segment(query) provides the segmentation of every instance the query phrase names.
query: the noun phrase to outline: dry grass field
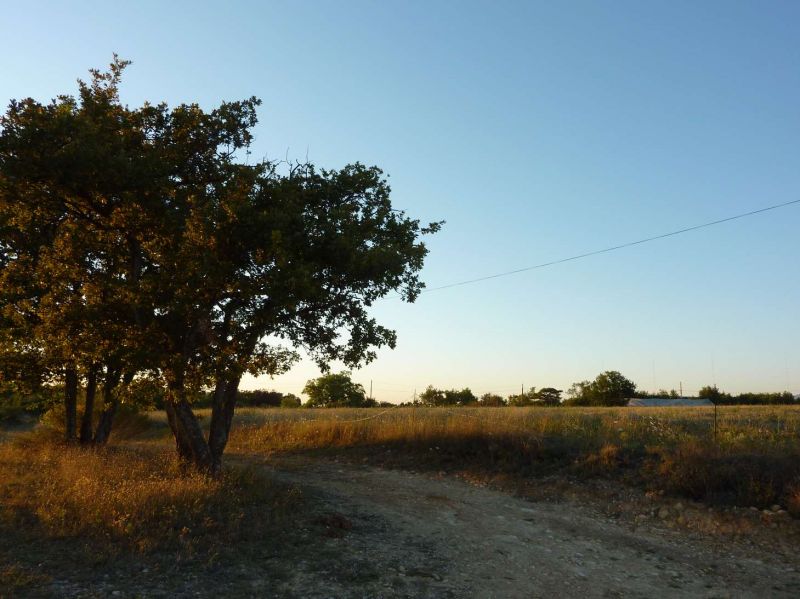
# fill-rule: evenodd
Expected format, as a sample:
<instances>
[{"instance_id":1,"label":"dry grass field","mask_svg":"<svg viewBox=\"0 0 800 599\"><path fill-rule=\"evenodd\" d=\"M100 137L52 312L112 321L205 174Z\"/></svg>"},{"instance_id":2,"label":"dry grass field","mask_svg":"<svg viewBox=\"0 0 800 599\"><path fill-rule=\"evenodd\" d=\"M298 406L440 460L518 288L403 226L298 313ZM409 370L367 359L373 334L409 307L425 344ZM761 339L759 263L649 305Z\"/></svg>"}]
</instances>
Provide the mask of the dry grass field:
<instances>
[{"instance_id":1,"label":"dry grass field","mask_svg":"<svg viewBox=\"0 0 800 599\"><path fill-rule=\"evenodd\" d=\"M64 445L59 431L43 427L27 432L14 431L0 442L0 570L0 597L109 596L111 588L133 588L152 571L163 577L165 597L188 587L176 570L210 565L227 557L229 563L245 564L275 550L290 514L300 500L295 490L274 484L256 468L230 468L218 481L180 469L163 434L134 414L123 419L112 446L96 450ZM89 595L76 589L95 588Z\"/></svg>"},{"instance_id":2,"label":"dry grass field","mask_svg":"<svg viewBox=\"0 0 800 599\"><path fill-rule=\"evenodd\" d=\"M351 452L376 463L411 468L510 474L522 478L557 472L579 476L625 477L625 481L706 502L764 508L778 503L800 517L800 407L735 406L719 408L715 432L714 408L415 408L351 410L240 410L229 451L244 454L269 454L283 452Z\"/></svg>"}]
</instances>

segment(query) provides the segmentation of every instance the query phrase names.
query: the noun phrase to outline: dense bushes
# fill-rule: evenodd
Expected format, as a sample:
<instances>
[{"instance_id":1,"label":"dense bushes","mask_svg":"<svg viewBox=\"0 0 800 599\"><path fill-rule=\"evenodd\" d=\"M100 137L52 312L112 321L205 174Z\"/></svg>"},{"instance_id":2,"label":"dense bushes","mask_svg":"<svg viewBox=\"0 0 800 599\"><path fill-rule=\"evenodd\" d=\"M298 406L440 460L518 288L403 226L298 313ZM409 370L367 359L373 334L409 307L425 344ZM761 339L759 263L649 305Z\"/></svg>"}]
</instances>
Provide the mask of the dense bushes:
<instances>
[{"instance_id":1,"label":"dense bushes","mask_svg":"<svg viewBox=\"0 0 800 599\"><path fill-rule=\"evenodd\" d=\"M754 393L750 392L734 395L720 391L716 385L713 386L705 386L698 392L698 397L710 400L717 405L790 405L798 402L793 395L793 394L787 391L783 392L769 393Z\"/></svg>"},{"instance_id":2,"label":"dense bushes","mask_svg":"<svg viewBox=\"0 0 800 599\"><path fill-rule=\"evenodd\" d=\"M19 419L25 415L40 415L58 401L61 390L54 387L44 387L35 392L23 392L13 385L0 383L0 422Z\"/></svg>"}]
</instances>

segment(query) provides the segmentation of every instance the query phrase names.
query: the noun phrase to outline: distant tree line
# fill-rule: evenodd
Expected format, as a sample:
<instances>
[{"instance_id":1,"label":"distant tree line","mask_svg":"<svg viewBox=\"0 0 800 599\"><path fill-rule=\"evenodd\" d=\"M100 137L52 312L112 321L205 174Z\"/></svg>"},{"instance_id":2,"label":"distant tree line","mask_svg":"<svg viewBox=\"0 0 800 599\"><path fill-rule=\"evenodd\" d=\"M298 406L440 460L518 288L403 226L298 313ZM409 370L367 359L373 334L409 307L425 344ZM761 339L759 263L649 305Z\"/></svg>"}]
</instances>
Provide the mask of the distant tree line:
<instances>
[{"instance_id":1,"label":"distant tree line","mask_svg":"<svg viewBox=\"0 0 800 599\"><path fill-rule=\"evenodd\" d=\"M511 395L506 398L494 393L486 393L478 397L468 388L443 390L429 385L416 399L409 402L401 403L402 406L447 407L472 406L479 407L528 406L536 405L545 406L560 405L562 391L551 387L543 388L537 391L535 387L523 394Z\"/></svg>"},{"instance_id":2,"label":"distant tree line","mask_svg":"<svg viewBox=\"0 0 800 599\"><path fill-rule=\"evenodd\" d=\"M478 398L469 387L458 389L440 389L430 385L412 400L397 405L423 407L466 407L541 406L546 407L569 406L624 406L631 398L680 398L677 390L660 390L654 393L637 390L636 384L617 371L605 371L591 381L587 380L574 383L566 392L566 397L562 397L563 391L553 387L531 388L526 392L504 397L494 393L485 393ZM366 407L395 405L367 398L362 386L352 381L348 372L329 374L308 382L303 392L311 397L305 405L309 407ZM799 403L790 392L772 393L744 393L734 396L720 391L715 387L704 387L698 394L699 399L710 399L717 404L766 405L792 404Z\"/></svg>"},{"instance_id":3,"label":"distant tree line","mask_svg":"<svg viewBox=\"0 0 800 599\"><path fill-rule=\"evenodd\" d=\"M292 393L283 393L275 390L258 389L254 390L239 390L237 400L237 405L241 407L276 408L296 408L301 406L301 398ZM213 400L213 393L210 391L206 391L199 394L192 404L198 407L211 407ZM156 409L163 406L155 405Z\"/></svg>"},{"instance_id":4,"label":"distant tree line","mask_svg":"<svg viewBox=\"0 0 800 599\"><path fill-rule=\"evenodd\" d=\"M751 392L734 395L719 390L716 385L703 387L698 393L698 397L711 400L714 403L720 405L784 405L798 403L797 399L789 391L772 393L753 393Z\"/></svg>"}]
</instances>

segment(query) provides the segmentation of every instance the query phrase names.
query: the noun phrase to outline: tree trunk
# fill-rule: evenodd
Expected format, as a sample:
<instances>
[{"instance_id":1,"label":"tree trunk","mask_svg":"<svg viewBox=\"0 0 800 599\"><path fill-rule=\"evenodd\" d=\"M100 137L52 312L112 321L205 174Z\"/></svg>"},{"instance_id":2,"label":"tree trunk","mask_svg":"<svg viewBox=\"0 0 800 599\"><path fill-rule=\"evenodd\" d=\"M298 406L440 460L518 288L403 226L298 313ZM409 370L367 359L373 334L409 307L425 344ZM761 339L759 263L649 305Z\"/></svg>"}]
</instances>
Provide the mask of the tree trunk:
<instances>
[{"instance_id":1,"label":"tree trunk","mask_svg":"<svg viewBox=\"0 0 800 599\"><path fill-rule=\"evenodd\" d=\"M213 398L212 409L212 416L208 442L211 460L211 475L216 476L220 475L222 464L222 456L228 440L237 398L240 376L230 379L218 378Z\"/></svg>"},{"instance_id":2,"label":"tree trunk","mask_svg":"<svg viewBox=\"0 0 800 599\"><path fill-rule=\"evenodd\" d=\"M182 461L189 463L200 471L210 472L211 466L211 455L208 444L204 437L202 429L188 402L185 397L185 393L182 386L177 387L173 386L170 390L165 402L165 407L170 425L176 440L176 446L179 457Z\"/></svg>"},{"instance_id":3,"label":"tree trunk","mask_svg":"<svg viewBox=\"0 0 800 599\"><path fill-rule=\"evenodd\" d=\"M108 367L103 386L103 411L100 417L94 436L94 444L104 445L109 439L114 417L118 408L119 400L114 391L120 380L120 370L113 371Z\"/></svg>"},{"instance_id":4,"label":"tree trunk","mask_svg":"<svg viewBox=\"0 0 800 599\"><path fill-rule=\"evenodd\" d=\"M65 394L64 398L65 408L65 428L66 440L70 442L74 441L76 436L77 418L77 407L78 379L77 370L73 367L68 367L65 372Z\"/></svg>"},{"instance_id":5,"label":"tree trunk","mask_svg":"<svg viewBox=\"0 0 800 599\"><path fill-rule=\"evenodd\" d=\"M85 405L80 430L80 444L86 444L92 442L93 417L94 407L97 385L97 377L98 365L91 365L87 374L87 383L85 397Z\"/></svg>"},{"instance_id":6,"label":"tree trunk","mask_svg":"<svg viewBox=\"0 0 800 599\"><path fill-rule=\"evenodd\" d=\"M178 424L177 417L174 406L169 397L166 397L164 406L167 418L170 427L176 442L176 449L180 462L185 465L191 464L192 459L192 453L191 448Z\"/></svg>"}]
</instances>

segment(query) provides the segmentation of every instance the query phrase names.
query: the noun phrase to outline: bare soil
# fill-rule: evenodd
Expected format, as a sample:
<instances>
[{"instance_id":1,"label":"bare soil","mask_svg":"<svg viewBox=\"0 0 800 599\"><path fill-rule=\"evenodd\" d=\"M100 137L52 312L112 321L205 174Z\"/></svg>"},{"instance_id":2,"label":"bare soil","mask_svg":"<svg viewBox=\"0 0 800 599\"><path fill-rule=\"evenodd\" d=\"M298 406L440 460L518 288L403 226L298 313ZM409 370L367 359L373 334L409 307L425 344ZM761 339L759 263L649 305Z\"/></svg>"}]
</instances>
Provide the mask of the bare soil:
<instances>
[{"instance_id":1,"label":"bare soil","mask_svg":"<svg viewBox=\"0 0 800 599\"><path fill-rule=\"evenodd\" d=\"M277 592L309 597L673 597L800 597L800 564L790 546L778 545L779 551L770 550L752 536L742 536L741 531L718 533L717 528L732 519L726 514L714 512L701 518L724 523L710 526L711 530L690 527L699 506L668 505L662 498L644 497L641 502L600 503L575 493L572 499L533 501L452 478L330 461L285 460L273 472L278 479L301 486L329 516L329 535L319 545L335 549L336 559L330 562L330 570L322 571L306 567L315 560L311 554ZM637 513L652 502L654 515ZM766 525L766 534L774 539L780 533ZM678 514L676 521L656 514ZM622 514L615 509L622 504L627 508ZM759 522L764 514L752 515Z\"/></svg>"}]
</instances>

